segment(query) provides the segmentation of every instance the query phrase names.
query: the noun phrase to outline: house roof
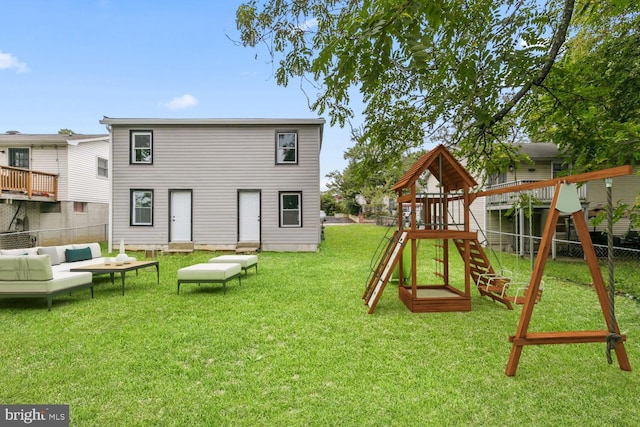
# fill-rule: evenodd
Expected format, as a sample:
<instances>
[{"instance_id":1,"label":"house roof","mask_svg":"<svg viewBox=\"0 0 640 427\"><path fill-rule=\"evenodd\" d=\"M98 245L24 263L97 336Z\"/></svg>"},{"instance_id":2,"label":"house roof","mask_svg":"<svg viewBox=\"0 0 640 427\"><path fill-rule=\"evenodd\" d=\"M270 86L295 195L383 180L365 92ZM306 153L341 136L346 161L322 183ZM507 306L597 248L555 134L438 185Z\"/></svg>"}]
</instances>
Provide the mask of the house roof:
<instances>
[{"instance_id":1,"label":"house roof","mask_svg":"<svg viewBox=\"0 0 640 427\"><path fill-rule=\"evenodd\" d=\"M444 145L439 145L428 152L421 157L394 186L392 190L398 190L412 186L423 173L427 170L443 185L445 191L450 191L473 187L477 185L476 181L447 149Z\"/></svg>"},{"instance_id":2,"label":"house roof","mask_svg":"<svg viewBox=\"0 0 640 427\"><path fill-rule=\"evenodd\" d=\"M278 126L297 125L325 125L325 119L321 118L219 118L111 118L105 116L100 122L101 124L118 125L209 125L216 126L239 125L274 125Z\"/></svg>"},{"instance_id":3,"label":"house roof","mask_svg":"<svg viewBox=\"0 0 640 427\"><path fill-rule=\"evenodd\" d=\"M109 134L75 134L71 135L65 134L25 134L13 131L12 132L0 134L0 144L22 145L27 144L49 145L58 144L62 144L77 145L84 142L88 142L104 140L109 141Z\"/></svg>"},{"instance_id":4,"label":"house roof","mask_svg":"<svg viewBox=\"0 0 640 427\"><path fill-rule=\"evenodd\" d=\"M540 160L545 159L553 160L558 158L559 153L558 148L555 144L551 143L524 143L520 145L520 152L528 155L532 159L536 159Z\"/></svg>"}]
</instances>

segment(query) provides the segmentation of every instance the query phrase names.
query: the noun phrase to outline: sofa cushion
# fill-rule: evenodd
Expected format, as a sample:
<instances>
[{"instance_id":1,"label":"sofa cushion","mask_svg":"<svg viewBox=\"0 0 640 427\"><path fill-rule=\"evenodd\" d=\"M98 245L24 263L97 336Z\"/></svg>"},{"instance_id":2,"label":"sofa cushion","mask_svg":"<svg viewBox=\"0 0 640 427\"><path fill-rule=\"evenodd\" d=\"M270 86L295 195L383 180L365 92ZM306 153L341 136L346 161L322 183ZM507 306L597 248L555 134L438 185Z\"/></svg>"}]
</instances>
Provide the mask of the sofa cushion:
<instances>
[{"instance_id":1,"label":"sofa cushion","mask_svg":"<svg viewBox=\"0 0 640 427\"><path fill-rule=\"evenodd\" d=\"M92 255L90 247L86 247L81 249L66 249L65 254L66 262L72 262L88 260L92 259Z\"/></svg>"},{"instance_id":2,"label":"sofa cushion","mask_svg":"<svg viewBox=\"0 0 640 427\"><path fill-rule=\"evenodd\" d=\"M44 281L53 279L53 273L51 267L50 259L48 255L30 255L24 256L4 255L0 257L0 282L5 281Z\"/></svg>"},{"instance_id":3,"label":"sofa cushion","mask_svg":"<svg viewBox=\"0 0 640 427\"><path fill-rule=\"evenodd\" d=\"M0 254L5 255L37 255L38 248L36 247L31 247L33 248L15 249L10 249L0 250Z\"/></svg>"},{"instance_id":4,"label":"sofa cushion","mask_svg":"<svg viewBox=\"0 0 640 427\"><path fill-rule=\"evenodd\" d=\"M49 255L51 263L52 266L60 264L60 262L58 254L56 247L39 247L37 253L39 255Z\"/></svg>"},{"instance_id":5,"label":"sofa cushion","mask_svg":"<svg viewBox=\"0 0 640 427\"><path fill-rule=\"evenodd\" d=\"M52 280L30 280L10 281L6 282L0 281L0 294L14 294L18 295L31 294L48 294L60 292L66 289L80 287L84 285L92 285L92 274L87 272L77 272L73 273L67 272L59 272L54 274Z\"/></svg>"},{"instance_id":6,"label":"sofa cushion","mask_svg":"<svg viewBox=\"0 0 640 427\"><path fill-rule=\"evenodd\" d=\"M61 264L62 263L66 262L66 249L74 249L73 245L69 244L70 245L63 245L55 246L55 247L58 252L58 258Z\"/></svg>"},{"instance_id":7,"label":"sofa cushion","mask_svg":"<svg viewBox=\"0 0 640 427\"><path fill-rule=\"evenodd\" d=\"M102 256L101 251L100 244L98 243L91 243L87 244L75 244L73 245L73 249L82 249L88 247L90 248L92 256L92 258L99 258Z\"/></svg>"}]
</instances>

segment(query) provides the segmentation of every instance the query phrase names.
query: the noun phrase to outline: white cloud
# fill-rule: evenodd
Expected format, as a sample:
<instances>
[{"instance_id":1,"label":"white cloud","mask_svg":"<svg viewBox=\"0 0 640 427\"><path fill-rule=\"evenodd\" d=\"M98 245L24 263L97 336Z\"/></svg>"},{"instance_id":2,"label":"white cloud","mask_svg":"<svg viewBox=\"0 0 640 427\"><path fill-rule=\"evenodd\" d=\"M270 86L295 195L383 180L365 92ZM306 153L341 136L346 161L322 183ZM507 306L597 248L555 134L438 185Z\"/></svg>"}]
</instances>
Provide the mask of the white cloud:
<instances>
[{"instance_id":1,"label":"white cloud","mask_svg":"<svg viewBox=\"0 0 640 427\"><path fill-rule=\"evenodd\" d=\"M312 29L317 27L318 26L318 22L317 18L313 18L304 22L298 26L299 29L304 31Z\"/></svg>"},{"instance_id":2,"label":"white cloud","mask_svg":"<svg viewBox=\"0 0 640 427\"><path fill-rule=\"evenodd\" d=\"M186 94L179 97L174 98L170 101L165 103L160 103L160 105L167 108L171 110L179 110L188 108L194 106L198 104L198 99L190 94Z\"/></svg>"},{"instance_id":3,"label":"white cloud","mask_svg":"<svg viewBox=\"0 0 640 427\"><path fill-rule=\"evenodd\" d=\"M16 57L9 53L4 53L0 50L0 70L5 69L15 69L19 72L28 72L29 70L25 63L19 61Z\"/></svg>"}]
</instances>

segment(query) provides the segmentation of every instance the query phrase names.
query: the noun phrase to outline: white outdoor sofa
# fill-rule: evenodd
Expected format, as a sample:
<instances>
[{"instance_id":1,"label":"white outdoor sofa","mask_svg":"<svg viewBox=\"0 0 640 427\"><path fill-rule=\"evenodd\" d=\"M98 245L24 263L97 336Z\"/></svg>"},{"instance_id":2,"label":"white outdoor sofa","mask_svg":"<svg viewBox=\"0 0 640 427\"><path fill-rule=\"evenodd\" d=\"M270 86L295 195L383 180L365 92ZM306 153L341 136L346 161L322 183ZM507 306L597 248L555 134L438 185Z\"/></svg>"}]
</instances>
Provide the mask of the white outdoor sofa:
<instances>
[{"instance_id":1,"label":"white outdoor sofa","mask_svg":"<svg viewBox=\"0 0 640 427\"><path fill-rule=\"evenodd\" d=\"M69 272L71 268L103 263L104 259L101 255L100 245L96 242L86 244L79 244L19 249L0 250L0 298L46 298L48 309L51 309L52 299L55 295L89 287L93 299L93 289L92 274L84 272Z\"/></svg>"}]
</instances>

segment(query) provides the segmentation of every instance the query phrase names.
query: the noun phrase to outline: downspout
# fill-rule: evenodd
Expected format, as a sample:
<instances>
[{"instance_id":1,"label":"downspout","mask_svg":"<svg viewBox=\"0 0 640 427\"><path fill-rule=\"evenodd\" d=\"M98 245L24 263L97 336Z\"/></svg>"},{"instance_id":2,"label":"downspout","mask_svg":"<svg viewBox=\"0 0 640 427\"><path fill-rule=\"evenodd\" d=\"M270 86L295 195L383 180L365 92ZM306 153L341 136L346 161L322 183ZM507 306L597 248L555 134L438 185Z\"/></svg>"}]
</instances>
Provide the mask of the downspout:
<instances>
[{"instance_id":1,"label":"downspout","mask_svg":"<svg viewBox=\"0 0 640 427\"><path fill-rule=\"evenodd\" d=\"M107 130L109 135L108 144L109 142L108 177L109 175L108 184L108 244L107 248L108 252L112 252L113 242L113 212L112 208L113 190L113 147L112 126L108 124L104 124Z\"/></svg>"}]
</instances>

